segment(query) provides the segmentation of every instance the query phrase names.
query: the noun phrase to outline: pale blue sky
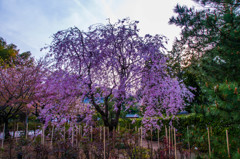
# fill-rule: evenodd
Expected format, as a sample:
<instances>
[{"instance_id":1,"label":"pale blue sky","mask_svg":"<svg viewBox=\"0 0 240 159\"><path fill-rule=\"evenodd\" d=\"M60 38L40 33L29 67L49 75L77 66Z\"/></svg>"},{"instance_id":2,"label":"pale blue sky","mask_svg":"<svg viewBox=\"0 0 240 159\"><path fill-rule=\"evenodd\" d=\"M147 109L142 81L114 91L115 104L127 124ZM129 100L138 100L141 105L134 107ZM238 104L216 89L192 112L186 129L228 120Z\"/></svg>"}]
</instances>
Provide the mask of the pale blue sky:
<instances>
[{"instance_id":1,"label":"pale blue sky","mask_svg":"<svg viewBox=\"0 0 240 159\"><path fill-rule=\"evenodd\" d=\"M176 36L179 36L180 29L173 25L168 25L168 21L171 16L175 14L173 12L174 6L178 3L183 5L192 6L196 4L190 0L0 0L0 36L4 38L9 43L13 43L17 45L20 52L29 51L37 58L44 56L45 52L40 52L40 49L51 42L51 36L58 31L64 29L71 27L76 26L81 30L87 30L87 27L93 24L100 23L107 23L107 18L110 18L113 23L120 19L128 17L132 20L136 20L140 21L139 26L141 34L161 34L167 36L169 40L168 49L170 49L173 41Z\"/></svg>"}]
</instances>

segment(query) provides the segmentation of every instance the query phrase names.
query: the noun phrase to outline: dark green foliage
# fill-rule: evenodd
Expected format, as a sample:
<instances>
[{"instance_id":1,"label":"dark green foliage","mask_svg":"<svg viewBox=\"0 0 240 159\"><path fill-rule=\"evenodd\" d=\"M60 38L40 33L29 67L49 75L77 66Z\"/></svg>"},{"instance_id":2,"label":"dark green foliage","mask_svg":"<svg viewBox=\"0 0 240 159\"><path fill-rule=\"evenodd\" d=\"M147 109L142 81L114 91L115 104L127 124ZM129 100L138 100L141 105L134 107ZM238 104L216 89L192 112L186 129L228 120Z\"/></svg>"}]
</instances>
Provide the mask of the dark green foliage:
<instances>
[{"instance_id":1,"label":"dark green foliage","mask_svg":"<svg viewBox=\"0 0 240 159\"><path fill-rule=\"evenodd\" d=\"M201 74L201 78L217 81L224 81L226 78L230 81L239 81L240 74L236 72L239 70L240 42L240 22L239 9L240 3L237 1L210 1L204 0L206 1L197 1L206 7L199 11L195 10L194 8L190 8L190 9L185 6L181 6L177 5L174 11L179 15L176 17L172 17L169 22L170 24L174 24L182 28L181 39L177 40L176 41L171 52L174 57L178 56L178 61L174 61L179 63L180 58L180 64L186 66L193 65L191 68Z\"/></svg>"},{"instance_id":2,"label":"dark green foliage","mask_svg":"<svg viewBox=\"0 0 240 159\"><path fill-rule=\"evenodd\" d=\"M182 28L181 39L177 40L171 52L172 59L176 58L176 53L178 56L178 61L174 60L171 61L171 65L176 65L176 63L180 60L178 77L182 79L186 85L192 86L198 88L195 93L196 97L192 106L192 112L198 114L202 114L204 121L201 121L198 126L203 125L203 127L196 130L195 136L194 136L196 144L207 143L202 141L206 139L206 129L205 134L199 133L204 128L212 126L213 128L212 145L214 147L213 154L213 158L223 158L227 157L226 144L226 129L228 129L230 133L231 146L230 148L231 155L240 155L236 152L240 142L239 136L240 110L240 98L239 94L240 74L240 24L240 2L236 0L194 0L204 7L200 10L195 9L177 5L174 11L178 14L176 17L172 17L169 22L170 24L174 24ZM215 151L220 149L221 153Z\"/></svg>"}]
</instances>

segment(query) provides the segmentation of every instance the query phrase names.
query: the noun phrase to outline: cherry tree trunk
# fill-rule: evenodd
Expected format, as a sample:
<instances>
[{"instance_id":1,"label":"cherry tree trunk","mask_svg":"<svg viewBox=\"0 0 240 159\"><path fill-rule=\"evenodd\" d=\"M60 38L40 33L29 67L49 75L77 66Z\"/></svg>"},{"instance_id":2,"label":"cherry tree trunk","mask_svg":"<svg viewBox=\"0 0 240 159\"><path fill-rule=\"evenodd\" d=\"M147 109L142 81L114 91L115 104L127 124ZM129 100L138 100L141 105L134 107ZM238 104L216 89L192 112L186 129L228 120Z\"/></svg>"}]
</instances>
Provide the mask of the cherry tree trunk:
<instances>
[{"instance_id":1,"label":"cherry tree trunk","mask_svg":"<svg viewBox=\"0 0 240 159\"><path fill-rule=\"evenodd\" d=\"M5 125L4 134L4 138L7 139L10 137L9 128L8 123L9 125L8 119L5 119L4 121Z\"/></svg>"}]
</instances>

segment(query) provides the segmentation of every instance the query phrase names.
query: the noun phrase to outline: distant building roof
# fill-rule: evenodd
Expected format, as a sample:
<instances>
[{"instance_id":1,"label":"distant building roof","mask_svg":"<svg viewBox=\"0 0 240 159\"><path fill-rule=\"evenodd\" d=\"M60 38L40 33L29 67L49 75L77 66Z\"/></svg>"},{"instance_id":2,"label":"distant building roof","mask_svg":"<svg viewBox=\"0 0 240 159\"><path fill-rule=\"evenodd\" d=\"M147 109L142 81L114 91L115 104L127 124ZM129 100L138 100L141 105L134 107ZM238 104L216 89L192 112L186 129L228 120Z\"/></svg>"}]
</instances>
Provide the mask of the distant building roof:
<instances>
[{"instance_id":1,"label":"distant building roof","mask_svg":"<svg viewBox=\"0 0 240 159\"><path fill-rule=\"evenodd\" d=\"M139 115L137 114L126 114L126 118L139 118Z\"/></svg>"}]
</instances>

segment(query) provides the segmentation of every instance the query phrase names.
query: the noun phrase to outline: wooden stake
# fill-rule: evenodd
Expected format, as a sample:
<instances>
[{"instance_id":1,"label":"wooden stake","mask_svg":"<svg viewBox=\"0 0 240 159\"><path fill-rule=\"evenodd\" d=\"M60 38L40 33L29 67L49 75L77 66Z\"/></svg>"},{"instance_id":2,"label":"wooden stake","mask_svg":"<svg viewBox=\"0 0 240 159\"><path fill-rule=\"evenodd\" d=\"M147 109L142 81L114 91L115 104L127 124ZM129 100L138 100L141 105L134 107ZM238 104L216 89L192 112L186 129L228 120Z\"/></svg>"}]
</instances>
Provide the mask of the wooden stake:
<instances>
[{"instance_id":1,"label":"wooden stake","mask_svg":"<svg viewBox=\"0 0 240 159\"><path fill-rule=\"evenodd\" d=\"M167 128L165 124L165 137L167 141L168 139L168 137Z\"/></svg>"},{"instance_id":2,"label":"wooden stake","mask_svg":"<svg viewBox=\"0 0 240 159\"><path fill-rule=\"evenodd\" d=\"M79 146L81 139L81 132L80 134L81 125L79 125L78 132L79 137L78 138L78 146Z\"/></svg>"},{"instance_id":3,"label":"wooden stake","mask_svg":"<svg viewBox=\"0 0 240 159\"><path fill-rule=\"evenodd\" d=\"M72 147L74 144L74 126L72 126Z\"/></svg>"},{"instance_id":4,"label":"wooden stake","mask_svg":"<svg viewBox=\"0 0 240 159\"><path fill-rule=\"evenodd\" d=\"M142 148L142 127L141 125L140 136L140 145Z\"/></svg>"},{"instance_id":5,"label":"wooden stake","mask_svg":"<svg viewBox=\"0 0 240 159\"><path fill-rule=\"evenodd\" d=\"M189 137L189 130L187 125L187 132L188 142L188 146L190 155L190 159L191 157L190 144Z\"/></svg>"},{"instance_id":6,"label":"wooden stake","mask_svg":"<svg viewBox=\"0 0 240 159\"><path fill-rule=\"evenodd\" d=\"M26 138L27 140L28 132L28 122L26 125Z\"/></svg>"},{"instance_id":7,"label":"wooden stake","mask_svg":"<svg viewBox=\"0 0 240 159\"><path fill-rule=\"evenodd\" d=\"M173 141L174 136L173 127L171 125L171 142L172 148L174 144Z\"/></svg>"},{"instance_id":8,"label":"wooden stake","mask_svg":"<svg viewBox=\"0 0 240 159\"><path fill-rule=\"evenodd\" d=\"M157 129L158 133L158 150L160 146L159 143L159 129Z\"/></svg>"},{"instance_id":9,"label":"wooden stake","mask_svg":"<svg viewBox=\"0 0 240 159\"><path fill-rule=\"evenodd\" d=\"M105 127L104 125L103 133L104 145L104 159L106 159L105 152L106 152L105 145Z\"/></svg>"},{"instance_id":10,"label":"wooden stake","mask_svg":"<svg viewBox=\"0 0 240 159\"><path fill-rule=\"evenodd\" d=\"M174 127L174 140L175 154L175 159L177 159L177 154L176 141L176 131Z\"/></svg>"},{"instance_id":11,"label":"wooden stake","mask_svg":"<svg viewBox=\"0 0 240 159\"><path fill-rule=\"evenodd\" d=\"M226 135L227 145L227 149L229 158L230 158L230 154L229 143L228 134L228 130L226 130Z\"/></svg>"},{"instance_id":12,"label":"wooden stake","mask_svg":"<svg viewBox=\"0 0 240 159\"><path fill-rule=\"evenodd\" d=\"M3 130L3 134L2 145L2 150L4 148L4 144L5 134L5 124L4 122Z\"/></svg>"},{"instance_id":13,"label":"wooden stake","mask_svg":"<svg viewBox=\"0 0 240 159\"><path fill-rule=\"evenodd\" d=\"M15 130L16 127L14 122L13 131L13 139L15 138L15 134L16 128Z\"/></svg>"},{"instance_id":14,"label":"wooden stake","mask_svg":"<svg viewBox=\"0 0 240 159\"><path fill-rule=\"evenodd\" d=\"M110 137L109 132L109 127L107 127L107 133L108 143L109 141L109 135Z\"/></svg>"},{"instance_id":15,"label":"wooden stake","mask_svg":"<svg viewBox=\"0 0 240 159\"><path fill-rule=\"evenodd\" d=\"M43 146L45 143L45 128L43 126Z\"/></svg>"},{"instance_id":16,"label":"wooden stake","mask_svg":"<svg viewBox=\"0 0 240 159\"><path fill-rule=\"evenodd\" d=\"M80 124L78 127L78 134L80 137Z\"/></svg>"},{"instance_id":17,"label":"wooden stake","mask_svg":"<svg viewBox=\"0 0 240 159\"><path fill-rule=\"evenodd\" d=\"M75 132L76 136L76 141L75 139L76 143L76 146L78 146L78 131L79 127L77 125L76 128Z\"/></svg>"},{"instance_id":18,"label":"wooden stake","mask_svg":"<svg viewBox=\"0 0 240 159\"><path fill-rule=\"evenodd\" d=\"M141 134L140 135L141 131L139 126L138 131L138 146L140 146Z\"/></svg>"},{"instance_id":19,"label":"wooden stake","mask_svg":"<svg viewBox=\"0 0 240 159\"><path fill-rule=\"evenodd\" d=\"M112 139L116 139L115 138L116 129L114 128L112 132L113 133L112 137L113 135ZM113 141L113 147L115 147L115 140L111 140Z\"/></svg>"},{"instance_id":20,"label":"wooden stake","mask_svg":"<svg viewBox=\"0 0 240 159\"><path fill-rule=\"evenodd\" d=\"M43 144L43 126L42 124L42 128L41 137L41 144Z\"/></svg>"},{"instance_id":21,"label":"wooden stake","mask_svg":"<svg viewBox=\"0 0 240 159\"><path fill-rule=\"evenodd\" d=\"M54 124L52 128L51 141L51 145L52 147L53 139L54 128Z\"/></svg>"},{"instance_id":22,"label":"wooden stake","mask_svg":"<svg viewBox=\"0 0 240 159\"><path fill-rule=\"evenodd\" d=\"M171 130L170 129L170 125L169 127L169 137L168 135L169 139L169 143L168 141L169 147L169 156L170 154L170 148L171 144L170 146L171 142L171 138L170 134L171 136L170 132Z\"/></svg>"},{"instance_id":23,"label":"wooden stake","mask_svg":"<svg viewBox=\"0 0 240 159\"><path fill-rule=\"evenodd\" d=\"M91 125L91 131L90 129L91 133L91 141L93 141L93 137L92 139L93 135L92 132L93 134L93 129Z\"/></svg>"},{"instance_id":24,"label":"wooden stake","mask_svg":"<svg viewBox=\"0 0 240 159\"><path fill-rule=\"evenodd\" d=\"M212 127L210 127L211 133L211 137L213 135L212 131Z\"/></svg>"},{"instance_id":25,"label":"wooden stake","mask_svg":"<svg viewBox=\"0 0 240 159\"><path fill-rule=\"evenodd\" d=\"M82 137L82 126L80 124L80 131L79 129L80 133L80 137Z\"/></svg>"},{"instance_id":26,"label":"wooden stake","mask_svg":"<svg viewBox=\"0 0 240 159\"><path fill-rule=\"evenodd\" d=\"M17 132L16 138L16 142L17 144L18 134L18 122L17 125L17 129L16 133Z\"/></svg>"},{"instance_id":27,"label":"wooden stake","mask_svg":"<svg viewBox=\"0 0 240 159\"><path fill-rule=\"evenodd\" d=\"M45 129L43 124L42 129L42 143L44 146L45 134Z\"/></svg>"},{"instance_id":28,"label":"wooden stake","mask_svg":"<svg viewBox=\"0 0 240 159\"><path fill-rule=\"evenodd\" d=\"M66 132L65 127L65 123L64 125L64 136L63 134L64 138L64 143L65 141L65 134Z\"/></svg>"},{"instance_id":29,"label":"wooden stake","mask_svg":"<svg viewBox=\"0 0 240 159\"><path fill-rule=\"evenodd\" d=\"M34 137L36 133L36 122L34 122Z\"/></svg>"},{"instance_id":30,"label":"wooden stake","mask_svg":"<svg viewBox=\"0 0 240 159\"><path fill-rule=\"evenodd\" d=\"M100 131L100 140L101 142L101 137L102 135L101 134L102 128L101 125L99 129Z\"/></svg>"},{"instance_id":31,"label":"wooden stake","mask_svg":"<svg viewBox=\"0 0 240 159\"><path fill-rule=\"evenodd\" d=\"M166 141L166 145L168 145L168 137L167 128L165 124L165 135ZM165 154L166 156L166 152L165 150Z\"/></svg>"},{"instance_id":32,"label":"wooden stake","mask_svg":"<svg viewBox=\"0 0 240 159\"><path fill-rule=\"evenodd\" d=\"M152 125L150 130L151 136L151 150L153 146L152 143L152 135L153 137L152 130Z\"/></svg>"},{"instance_id":33,"label":"wooden stake","mask_svg":"<svg viewBox=\"0 0 240 159\"><path fill-rule=\"evenodd\" d=\"M209 128L207 128L208 132L208 138L209 150L209 155L211 158L211 150L210 137Z\"/></svg>"}]
</instances>

